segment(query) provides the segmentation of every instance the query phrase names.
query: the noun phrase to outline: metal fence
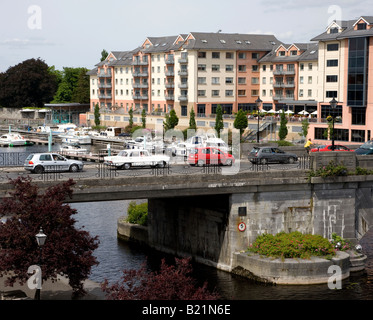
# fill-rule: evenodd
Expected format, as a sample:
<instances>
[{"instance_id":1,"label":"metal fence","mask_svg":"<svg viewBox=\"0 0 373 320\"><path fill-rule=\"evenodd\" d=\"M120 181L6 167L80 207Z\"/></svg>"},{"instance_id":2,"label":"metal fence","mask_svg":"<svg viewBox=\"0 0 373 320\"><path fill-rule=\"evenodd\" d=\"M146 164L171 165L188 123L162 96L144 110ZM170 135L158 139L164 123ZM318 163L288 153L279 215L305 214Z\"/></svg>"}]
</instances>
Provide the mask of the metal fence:
<instances>
[{"instance_id":1,"label":"metal fence","mask_svg":"<svg viewBox=\"0 0 373 320\"><path fill-rule=\"evenodd\" d=\"M58 172L54 166L49 166L43 173L37 174L31 174L32 179L42 181L54 181L65 180L71 178L75 180L88 179L98 179L103 180L105 179L147 177L177 176L198 175L196 174L218 175L223 173L223 167L217 164L213 163L208 164L201 167L197 166L190 166L189 164L181 162L177 164L169 164L163 167L158 167L132 168L128 170L122 170L111 167L99 161L102 155L98 155L97 162L85 162L84 170L80 172ZM257 164L246 161L240 163L238 173L251 172L282 171L310 170L310 156L306 155L298 158L298 161L293 164ZM23 165L29 153L15 152L0 153L0 181L10 177L16 177L22 175L29 175L28 171L24 170ZM231 167L225 167L228 172Z\"/></svg>"}]
</instances>

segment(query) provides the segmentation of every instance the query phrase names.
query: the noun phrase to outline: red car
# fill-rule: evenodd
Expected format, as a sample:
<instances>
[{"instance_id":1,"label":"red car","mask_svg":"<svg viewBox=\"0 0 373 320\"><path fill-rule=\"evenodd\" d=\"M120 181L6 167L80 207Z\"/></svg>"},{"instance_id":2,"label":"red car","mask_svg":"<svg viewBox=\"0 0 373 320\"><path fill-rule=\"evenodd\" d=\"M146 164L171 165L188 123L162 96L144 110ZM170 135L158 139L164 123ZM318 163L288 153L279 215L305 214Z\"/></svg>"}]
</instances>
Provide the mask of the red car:
<instances>
[{"instance_id":1,"label":"red car","mask_svg":"<svg viewBox=\"0 0 373 320\"><path fill-rule=\"evenodd\" d=\"M206 164L226 165L231 166L235 161L234 157L230 154L224 152L217 148L211 147L202 147L200 148L196 148L191 151L188 156L188 163L191 165L195 165L202 166Z\"/></svg>"},{"instance_id":2,"label":"red car","mask_svg":"<svg viewBox=\"0 0 373 320\"><path fill-rule=\"evenodd\" d=\"M321 145L316 148L311 149L310 152L322 152L333 151L332 149L332 145ZM354 150L348 148L342 145L334 145L334 151L347 151L354 152Z\"/></svg>"}]
</instances>

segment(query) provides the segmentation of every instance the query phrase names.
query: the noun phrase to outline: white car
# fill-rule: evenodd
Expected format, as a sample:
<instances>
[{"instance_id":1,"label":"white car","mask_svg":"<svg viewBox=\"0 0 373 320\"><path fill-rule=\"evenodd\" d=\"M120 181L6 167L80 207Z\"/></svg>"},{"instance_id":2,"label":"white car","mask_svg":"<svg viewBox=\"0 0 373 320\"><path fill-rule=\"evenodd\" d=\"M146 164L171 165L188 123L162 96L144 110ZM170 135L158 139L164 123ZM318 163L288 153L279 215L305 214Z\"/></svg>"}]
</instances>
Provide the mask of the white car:
<instances>
[{"instance_id":1,"label":"white car","mask_svg":"<svg viewBox=\"0 0 373 320\"><path fill-rule=\"evenodd\" d=\"M110 156L104 157L104 164L114 167L118 169L124 169L128 170L132 167L145 167L149 166L154 167L164 167L169 164L170 158L169 156L161 155L151 155L147 150L141 149L126 149L128 150L123 150L119 152L117 156Z\"/></svg>"},{"instance_id":2,"label":"white car","mask_svg":"<svg viewBox=\"0 0 373 320\"><path fill-rule=\"evenodd\" d=\"M68 159L56 153L36 153L34 154L30 154L25 161L24 165L24 169L30 171L34 173L40 174L44 172L59 171L66 171L75 172L82 171L84 166L82 161Z\"/></svg>"}]
</instances>

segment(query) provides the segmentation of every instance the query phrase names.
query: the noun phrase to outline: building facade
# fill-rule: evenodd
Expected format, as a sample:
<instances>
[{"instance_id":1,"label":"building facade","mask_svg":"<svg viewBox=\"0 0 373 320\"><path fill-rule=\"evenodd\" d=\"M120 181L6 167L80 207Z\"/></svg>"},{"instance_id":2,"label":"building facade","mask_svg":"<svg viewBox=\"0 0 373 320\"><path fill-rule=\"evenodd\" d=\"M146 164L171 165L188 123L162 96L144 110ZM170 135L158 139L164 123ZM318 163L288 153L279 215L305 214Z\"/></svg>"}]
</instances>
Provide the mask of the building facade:
<instances>
[{"instance_id":1,"label":"building facade","mask_svg":"<svg viewBox=\"0 0 373 320\"><path fill-rule=\"evenodd\" d=\"M289 116L289 127L296 126L294 133L300 133L299 113L305 113L310 123L308 137L318 142L324 142L331 138L325 133L328 126L326 119L330 114L336 119L334 135L336 141L355 143L363 142L371 138L373 98L370 90L373 85L372 59L373 55L368 53L373 45L373 17L363 17L356 20L344 21L335 21L328 26L325 32L312 39L310 43L299 43L285 44L272 35L212 33L195 32L164 37L147 37L141 46L131 51L111 52L105 60L97 64L95 68L89 72L91 84L91 112L86 116L91 120L94 107L97 103L103 116L102 122L125 127L130 108L136 115L145 109L149 118L149 126L163 122L162 117L172 109L176 110L181 130L187 127L191 109L195 112L198 127L213 128L217 105L222 106L226 128L232 128L235 113L241 109L249 112L257 110L256 101L259 97L263 102L260 108L265 111L286 111ZM331 107L330 102L334 97L339 103L334 111Z\"/></svg>"}]
</instances>

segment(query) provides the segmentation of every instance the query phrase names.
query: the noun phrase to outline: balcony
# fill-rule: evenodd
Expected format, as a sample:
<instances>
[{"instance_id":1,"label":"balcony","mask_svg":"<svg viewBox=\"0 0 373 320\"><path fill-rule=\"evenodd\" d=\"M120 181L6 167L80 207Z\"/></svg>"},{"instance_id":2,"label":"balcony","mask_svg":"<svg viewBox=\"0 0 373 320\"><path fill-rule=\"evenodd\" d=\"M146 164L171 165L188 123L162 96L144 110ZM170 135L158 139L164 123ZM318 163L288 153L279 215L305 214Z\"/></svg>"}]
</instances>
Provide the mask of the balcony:
<instances>
[{"instance_id":1,"label":"balcony","mask_svg":"<svg viewBox=\"0 0 373 320\"><path fill-rule=\"evenodd\" d=\"M112 83L98 83L98 88L112 88Z\"/></svg>"},{"instance_id":2,"label":"balcony","mask_svg":"<svg viewBox=\"0 0 373 320\"><path fill-rule=\"evenodd\" d=\"M178 62L182 64L188 63L188 58L186 57L182 58L180 58L179 57Z\"/></svg>"},{"instance_id":3,"label":"balcony","mask_svg":"<svg viewBox=\"0 0 373 320\"><path fill-rule=\"evenodd\" d=\"M148 61L146 61L134 60L132 63L132 65L137 66L146 66L148 65Z\"/></svg>"},{"instance_id":4,"label":"balcony","mask_svg":"<svg viewBox=\"0 0 373 320\"><path fill-rule=\"evenodd\" d=\"M133 100L148 100L148 95L134 95L132 96Z\"/></svg>"},{"instance_id":5,"label":"balcony","mask_svg":"<svg viewBox=\"0 0 373 320\"><path fill-rule=\"evenodd\" d=\"M165 75L168 77L172 76L172 78L175 74L174 71L166 71Z\"/></svg>"},{"instance_id":6,"label":"balcony","mask_svg":"<svg viewBox=\"0 0 373 320\"><path fill-rule=\"evenodd\" d=\"M186 70L180 70L178 73L179 76L187 76L188 75L188 71Z\"/></svg>"},{"instance_id":7,"label":"balcony","mask_svg":"<svg viewBox=\"0 0 373 320\"><path fill-rule=\"evenodd\" d=\"M168 66L170 64L174 64L174 62L175 62L173 57L171 58L167 58L165 61L165 62Z\"/></svg>"},{"instance_id":8,"label":"balcony","mask_svg":"<svg viewBox=\"0 0 373 320\"><path fill-rule=\"evenodd\" d=\"M132 73L133 77L148 77L148 71L142 71L140 72L136 71Z\"/></svg>"},{"instance_id":9,"label":"balcony","mask_svg":"<svg viewBox=\"0 0 373 320\"><path fill-rule=\"evenodd\" d=\"M284 87L284 83L280 82L277 82L273 84L273 87L276 88L283 88Z\"/></svg>"},{"instance_id":10,"label":"balcony","mask_svg":"<svg viewBox=\"0 0 373 320\"><path fill-rule=\"evenodd\" d=\"M177 86L181 89L187 89L188 87L188 83L182 83Z\"/></svg>"},{"instance_id":11,"label":"balcony","mask_svg":"<svg viewBox=\"0 0 373 320\"><path fill-rule=\"evenodd\" d=\"M150 86L146 83L147 84L143 83L134 83L133 86L133 88L138 89L145 89L149 87Z\"/></svg>"},{"instance_id":12,"label":"balcony","mask_svg":"<svg viewBox=\"0 0 373 320\"><path fill-rule=\"evenodd\" d=\"M171 101L169 100L174 101L174 95L166 95L165 98L167 101Z\"/></svg>"},{"instance_id":13,"label":"balcony","mask_svg":"<svg viewBox=\"0 0 373 320\"><path fill-rule=\"evenodd\" d=\"M101 78L110 78L112 77L112 73L110 72L107 73L101 72L99 74L98 72L98 77Z\"/></svg>"},{"instance_id":14,"label":"balcony","mask_svg":"<svg viewBox=\"0 0 373 320\"><path fill-rule=\"evenodd\" d=\"M112 99L112 95L110 94L100 94L98 95L99 99Z\"/></svg>"},{"instance_id":15,"label":"balcony","mask_svg":"<svg viewBox=\"0 0 373 320\"><path fill-rule=\"evenodd\" d=\"M274 70L273 73L275 75L295 75L295 70Z\"/></svg>"},{"instance_id":16,"label":"balcony","mask_svg":"<svg viewBox=\"0 0 373 320\"><path fill-rule=\"evenodd\" d=\"M173 89L175 87L174 83L166 83L165 86L167 89Z\"/></svg>"},{"instance_id":17,"label":"balcony","mask_svg":"<svg viewBox=\"0 0 373 320\"><path fill-rule=\"evenodd\" d=\"M180 95L178 99L180 100L178 101L188 101L188 96L186 95L182 95L181 96Z\"/></svg>"}]
</instances>

